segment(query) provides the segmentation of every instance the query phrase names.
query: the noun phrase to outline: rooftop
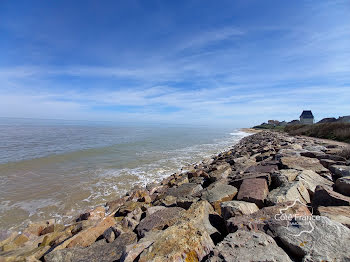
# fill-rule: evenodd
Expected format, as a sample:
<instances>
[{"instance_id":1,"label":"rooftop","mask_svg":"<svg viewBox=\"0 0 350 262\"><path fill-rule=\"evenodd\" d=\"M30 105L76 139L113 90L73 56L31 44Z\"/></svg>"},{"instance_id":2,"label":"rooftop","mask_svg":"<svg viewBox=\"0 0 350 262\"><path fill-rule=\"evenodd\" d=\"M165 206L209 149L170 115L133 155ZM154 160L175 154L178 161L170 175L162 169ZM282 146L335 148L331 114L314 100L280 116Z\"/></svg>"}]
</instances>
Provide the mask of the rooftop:
<instances>
[{"instance_id":1,"label":"rooftop","mask_svg":"<svg viewBox=\"0 0 350 262\"><path fill-rule=\"evenodd\" d=\"M304 110L301 115L300 117L307 118L314 118L313 114L312 114L311 110Z\"/></svg>"}]
</instances>

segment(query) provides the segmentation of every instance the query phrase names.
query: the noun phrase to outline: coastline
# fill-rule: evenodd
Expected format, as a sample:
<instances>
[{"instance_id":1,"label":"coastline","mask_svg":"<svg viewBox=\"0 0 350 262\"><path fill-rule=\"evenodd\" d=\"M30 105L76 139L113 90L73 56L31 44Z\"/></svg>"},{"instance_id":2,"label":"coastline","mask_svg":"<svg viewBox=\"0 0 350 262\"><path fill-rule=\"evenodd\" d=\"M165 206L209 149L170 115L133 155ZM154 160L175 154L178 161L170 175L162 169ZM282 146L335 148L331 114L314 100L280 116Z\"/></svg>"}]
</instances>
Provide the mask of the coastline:
<instances>
[{"instance_id":1,"label":"coastline","mask_svg":"<svg viewBox=\"0 0 350 262\"><path fill-rule=\"evenodd\" d=\"M235 234L251 234L251 221L255 221L257 227L263 233L262 238L268 238L263 229L272 225L256 221L258 212L270 215L290 202L300 198L304 204L315 204L316 209L322 205L324 190L331 190L337 178L332 167L339 163L349 167L349 161L339 156L342 145L305 137L293 137L283 134L246 129L240 131L253 134L242 139L231 148L197 164L182 168L180 172L174 174L160 181L149 184L145 187L136 187L121 197L80 215L68 225L57 224L52 220L31 224L19 234L2 235L0 239L0 256L10 261L29 258L50 261L65 261L64 258L72 257L76 259L90 258L86 261L118 260L123 261L162 261L166 258L171 261L191 258L195 261L217 261L216 257L225 253L223 242L231 240L226 238ZM283 261L288 261L291 250L285 247L274 254ZM350 230L341 224L335 219L333 223L347 234ZM298 212L302 211L304 215L311 215L309 209L300 204ZM269 247L275 249L275 240L271 238ZM243 224L244 233L237 231L239 224ZM323 186L319 194L316 186ZM301 178L308 182L303 184L299 182ZM114 251L113 255L108 252L112 247ZM288 188L292 188L293 194L289 194ZM258 252L262 259L265 254ZM165 246L172 246L171 251ZM339 244L339 248L343 248L343 244Z\"/></svg>"}]
</instances>

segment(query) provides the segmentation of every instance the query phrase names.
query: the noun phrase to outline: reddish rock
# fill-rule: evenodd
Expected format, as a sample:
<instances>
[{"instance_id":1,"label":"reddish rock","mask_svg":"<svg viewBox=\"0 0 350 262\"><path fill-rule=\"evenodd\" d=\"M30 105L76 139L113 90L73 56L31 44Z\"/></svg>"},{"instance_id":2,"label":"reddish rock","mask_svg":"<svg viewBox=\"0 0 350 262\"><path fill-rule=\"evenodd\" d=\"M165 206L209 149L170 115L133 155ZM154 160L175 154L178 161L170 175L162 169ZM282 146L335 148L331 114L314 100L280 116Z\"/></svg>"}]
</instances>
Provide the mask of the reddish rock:
<instances>
[{"instance_id":1,"label":"reddish rock","mask_svg":"<svg viewBox=\"0 0 350 262\"><path fill-rule=\"evenodd\" d=\"M244 171L247 173L273 173L273 172L278 170L278 166L276 165L260 165L256 166L251 166L247 169Z\"/></svg>"},{"instance_id":2,"label":"reddish rock","mask_svg":"<svg viewBox=\"0 0 350 262\"><path fill-rule=\"evenodd\" d=\"M261 178L265 179L269 187L270 184L271 186L271 175L268 173L244 173L242 174L237 174L234 178L230 180L229 184L234 186L237 188L239 188L244 180L249 179Z\"/></svg>"},{"instance_id":3,"label":"reddish rock","mask_svg":"<svg viewBox=\"0 0 350 262\"><path fill-rule=\"evenodd\" d=\"M236 199L254 203L261 209L264 205L264 201L266 198L269 192L267 184L266 179L260 178L256 178L252 179L245 179L241 185Z\"/></svg>"}]
</instances>

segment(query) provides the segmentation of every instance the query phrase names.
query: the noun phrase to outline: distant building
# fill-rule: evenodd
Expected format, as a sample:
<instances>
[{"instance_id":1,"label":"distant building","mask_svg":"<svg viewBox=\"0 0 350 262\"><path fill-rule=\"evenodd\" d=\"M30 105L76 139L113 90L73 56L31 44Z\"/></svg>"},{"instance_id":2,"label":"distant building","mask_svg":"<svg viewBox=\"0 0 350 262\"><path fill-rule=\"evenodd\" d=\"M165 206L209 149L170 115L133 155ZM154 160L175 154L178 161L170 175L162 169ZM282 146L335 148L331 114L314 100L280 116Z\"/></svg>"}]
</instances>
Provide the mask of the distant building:
<instances>
[{"instance_id":1,"label":"distant building","mask_svg":"<svg viewBox=\"0 0 350 262\"><path fill-rule=\"evenodd\" d=\"M300 123L303 124L314 124L314 117L311 111L312 110L304 110L300 116Z\"/></svg>"},{"instance_id":2,"label":"distant building","mask_svg":"<svg viewBox=\"0 0 350 262\"><path fill-rule=\"evenodd\" d=\"M333 117L329 118L324 118L317 123L330 123L337 122L337 119Z\"/></svg>"},{"instance_id":3,"label":"distant building","mask_svg":"<svg viewBox=\"0 0 350 262\"><path fill-rule=\"evenodd\" d=\"M287 125L296 125L300 124L300 121L298 120L293 120L289 122L288 121Z\"/></svg>"},{"instance_id":4,"label":"distant building","mask_svg":"<svg viewBox=\"0 0 350 262\"><path fill-rule=\"evenodd\" d=\"M339 117L337 121L337 122L350 123L350 116L342 116L344 117Z\"/></svg>"}]
</instances>

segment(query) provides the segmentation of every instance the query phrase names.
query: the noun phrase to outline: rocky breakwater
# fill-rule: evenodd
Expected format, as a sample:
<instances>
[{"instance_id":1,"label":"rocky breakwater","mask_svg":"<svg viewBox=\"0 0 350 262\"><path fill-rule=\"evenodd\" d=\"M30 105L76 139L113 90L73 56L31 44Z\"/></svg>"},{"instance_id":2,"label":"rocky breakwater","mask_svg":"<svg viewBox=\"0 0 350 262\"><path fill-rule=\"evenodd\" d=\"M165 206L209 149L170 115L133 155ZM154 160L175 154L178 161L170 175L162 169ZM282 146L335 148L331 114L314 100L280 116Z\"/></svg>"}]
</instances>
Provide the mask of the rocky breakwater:
<instances>
[{"instance_id":1,"label":"rocky breakwater","mask_svg":"<svg viewBox=\"0 0 350 262\"><path fill-rule=\"evenodd\" d=\"M343 145L333 142L301 137L292 137L280 133L262 132L243 139L229 151L220 154L209 161L193 166L190 171L175 174L158 183L152 183L143 188L135 188L122 197L82 214L69 225L56 224L54 220L31 224L20 234L3 234L0 239L1 255L0 261L44 261L48 262L71 261L267 261L350 261L350 186L350 160L340 156Z\"/></svg>"}]
</instances>

